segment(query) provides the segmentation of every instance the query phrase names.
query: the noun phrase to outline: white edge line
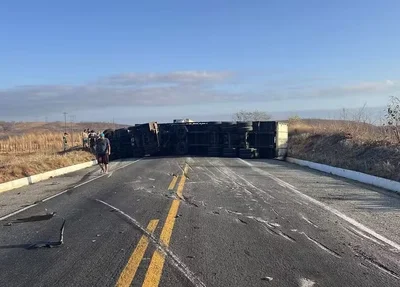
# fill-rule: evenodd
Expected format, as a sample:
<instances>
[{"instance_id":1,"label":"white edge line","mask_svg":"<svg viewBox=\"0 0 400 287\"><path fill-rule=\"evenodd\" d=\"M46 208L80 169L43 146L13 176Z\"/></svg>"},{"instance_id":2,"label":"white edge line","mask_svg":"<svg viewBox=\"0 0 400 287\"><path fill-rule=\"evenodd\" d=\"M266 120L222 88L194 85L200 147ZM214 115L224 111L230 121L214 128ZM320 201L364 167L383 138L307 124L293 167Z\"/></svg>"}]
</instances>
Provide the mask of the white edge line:
<instances>
[{"instance_id":1,"label":"white edge line","mask_svg":"<svg viewBox=\"0 0 400 287\"><path fill-rule=\"evenodd\" d=\"M243 160L239 158L239 160L251 167L260 173L265 175L269 177L275 181L284 185L293 192L299 195L318 206L332 213L356 227L369 234L391 246L396 249L400 251L400 245L397 243L379 234L373 230L360 223L335 209L301 192L288 183L267 172L262 170Z\"/></svg>"},{"instance_id":2,"label":"white edge line","mask_svg":"<svg viewBox=\"0 0 400 287\"><path fill-rule=\"evenodd\" d=\"M20 213L33 207L37 205L41 202L45 202L49 200L53 199L73 189L77 188L93 181L100 178L105 176L105 174L104 174L77 185L69 189L65 190L53 195L46 198L30 205L26 206L23 208L6 215L0 218L0 221L4 220L10 217ZM115 169L113 172L126 167L130 165L139 161L141 159L139 159L121 167Z\"/></svg>"},{"instance_id":3,"label":"white edge line","mask_svg":"<svg viewBox=\"0 0 400 287\"><path fill-rule=\"evenodd\" d=\"M32 208L32 207L37 205L37 203L33 203L35 204L32 204L21 209L13 212L0 218L0 222L1 221L8 218L21 212L29 209Z\"/></svg>"}]
</instances>

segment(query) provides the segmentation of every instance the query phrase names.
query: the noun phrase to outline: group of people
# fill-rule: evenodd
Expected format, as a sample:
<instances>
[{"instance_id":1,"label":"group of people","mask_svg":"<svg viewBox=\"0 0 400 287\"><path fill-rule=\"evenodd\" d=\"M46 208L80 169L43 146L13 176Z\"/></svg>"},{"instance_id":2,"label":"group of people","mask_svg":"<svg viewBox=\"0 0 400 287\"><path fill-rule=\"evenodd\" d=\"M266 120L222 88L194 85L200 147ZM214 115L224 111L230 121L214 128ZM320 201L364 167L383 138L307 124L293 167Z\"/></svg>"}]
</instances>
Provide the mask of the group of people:
<instances>
[{"instance_id":1,"label":"group of people","mask_svg":"<svg viewBox=\"0 0 400 287\"><path fill-rule=\"evenodd\" d=\"M109 139L105 137L104 133L100 132L97 133L93 130L85 129L82 134L83 144L83 148L89 150L96 155L97 161L101 168L101 173L108 173L109 158L111 151L111 147Z\"/></svg>"}]
</instances>

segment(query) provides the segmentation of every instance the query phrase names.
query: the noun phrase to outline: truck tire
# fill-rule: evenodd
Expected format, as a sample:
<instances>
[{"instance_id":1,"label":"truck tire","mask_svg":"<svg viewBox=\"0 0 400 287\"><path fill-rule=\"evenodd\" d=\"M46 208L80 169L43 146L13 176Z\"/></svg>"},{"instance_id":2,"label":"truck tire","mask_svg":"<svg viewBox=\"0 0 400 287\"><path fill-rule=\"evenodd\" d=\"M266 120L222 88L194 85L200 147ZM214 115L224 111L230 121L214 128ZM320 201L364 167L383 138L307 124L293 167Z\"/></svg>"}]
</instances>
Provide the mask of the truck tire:
<instances>
[{"instance_id":1,"label":"truck tire","mask_svg":"<svg viewBox=\"0 0 400 287\"><path fill-rule=\"evenodd\" d=\"M186 142L185 141L181 141L177 143L176 146L175 150L177 155L183 155L187 154L188 150L188 146Z\"/></svg>"}]
</instances>

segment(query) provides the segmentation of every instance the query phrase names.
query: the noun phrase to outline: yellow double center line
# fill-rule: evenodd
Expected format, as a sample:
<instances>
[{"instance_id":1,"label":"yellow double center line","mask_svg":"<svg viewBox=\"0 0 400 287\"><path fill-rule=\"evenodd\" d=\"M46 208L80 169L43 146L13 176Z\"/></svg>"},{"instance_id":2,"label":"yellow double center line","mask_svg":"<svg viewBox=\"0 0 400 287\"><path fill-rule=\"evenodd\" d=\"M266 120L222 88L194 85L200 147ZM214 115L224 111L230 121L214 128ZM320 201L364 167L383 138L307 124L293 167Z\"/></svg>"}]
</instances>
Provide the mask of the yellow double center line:
<instances>
[{"instance_id":1,"label":"yellow double center line","mask_svg":"<svg viewBox=\"0 0 400 287\"><path fill-rule=\"evenodd\" d=\"M149 243L149 238L145 235L143 235L140 240L137 246L131 256L126 266L122 272L117 282L116 286L123 287L130 286L132 281L141 262ZM156 228L158 224L159 220L152 219L147 227L147 231L152 234Z\"/></svg>"},{"instance_id":2,"label":"yellow double center line","mask_svg":"<svg viewBox=\"0 0 400 287\"><path fill-rule=\"evenodd\" d=\"M142 287L157 287L160 281L165 260L165 255L158 250L156 250L153 255L147 272ZM172 203L165 223L160 236L160 241L165 247L169 247L170 240L174 226L180 203L180 200L175 199ZM186 175L188 170L188 166L186 164L177 189L177 194L181 199L184 186L186 179Z\"/></svg>"},{"instance_id":3,"label":"yellow double center line","mask_svg":"<svg viewBox=\"0 0 400 287\"><path fill-rule=\"evenodd\" d=\"M120 275L116 285L118 287L125 287L130 286L133 280L147 248L149 243L149 240L147 236L143 235L131 256L126 266ZM153 255L144 280L143 287L157 287L160 281L165 261L165 255L157 249ZM169 246L170 241L180 203L180 200L175 199L172 203L167 216L165 223L161 232L160 239L161 244L165 247ZM186 177L188 170L188 165L186 164L183 170L183 172L177 188L177 196L182 199L183 197L183 189L186 181ZM158 225L159 220L153 218L147 226L147 231L152 234ZM174 176L167 190L174 190L178 179L178 177Z\"/></svg>"}]
</instances>

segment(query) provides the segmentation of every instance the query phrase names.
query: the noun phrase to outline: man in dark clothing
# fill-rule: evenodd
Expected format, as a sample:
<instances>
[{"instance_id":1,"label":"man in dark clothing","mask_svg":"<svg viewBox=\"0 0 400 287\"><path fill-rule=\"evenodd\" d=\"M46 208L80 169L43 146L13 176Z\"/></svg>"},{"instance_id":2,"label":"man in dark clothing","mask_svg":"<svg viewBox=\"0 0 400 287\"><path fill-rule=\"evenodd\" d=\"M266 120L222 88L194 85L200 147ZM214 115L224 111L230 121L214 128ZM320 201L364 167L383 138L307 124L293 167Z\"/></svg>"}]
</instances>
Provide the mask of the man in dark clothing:
<instances>
[{"instance_id":1,"label":"man in dark clothing","mask_svg":"<svg viewBox=\"0 0 400 287\"><path fill-rule=\"evenodd\" d=\"M96 152L98 164L99 164L101 168L101 172L108 173L109 156L111 151L111 148L109 139L105 137L103 133L101 133L99 139L97 139L96 146Z\"/></svg>"}]
</instances>

